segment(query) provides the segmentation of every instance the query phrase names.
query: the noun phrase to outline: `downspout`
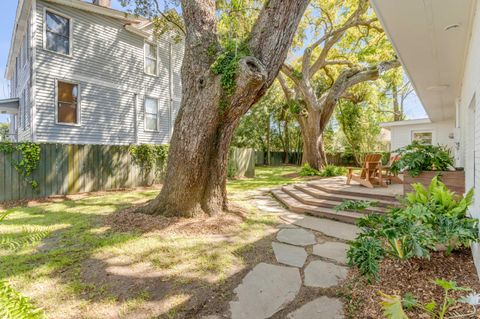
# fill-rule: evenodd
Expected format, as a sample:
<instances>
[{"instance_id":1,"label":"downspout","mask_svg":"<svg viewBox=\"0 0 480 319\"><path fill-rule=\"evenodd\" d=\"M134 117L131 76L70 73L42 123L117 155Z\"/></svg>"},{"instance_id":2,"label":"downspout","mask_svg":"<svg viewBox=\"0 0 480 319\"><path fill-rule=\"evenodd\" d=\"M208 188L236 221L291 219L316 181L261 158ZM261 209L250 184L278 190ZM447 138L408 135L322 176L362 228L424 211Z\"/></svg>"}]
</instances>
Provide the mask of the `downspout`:
<instances>
[{"instance_id":1,"label":"downspout","mask_svg":"<svg viewBox=\"0 0 480 319\"><path fill-rule=\"evenodd\" d=\"M137 111L138 103L138 94L136 93L135 92L133 96L134 100L134 122L133 120L134 128L134 144L138 144L139 139L138 136L138 109Z\"/></svg>"},{"instance_id":2,"label":"downspout","mask_svg":"<svg viewBox=\"0 0 480 319\"><path fill-rule=\"evenodd\" d=\"M170 133L169 142L170 142L173 132L174 121L173 118L173 74L172 49L172 45L169 41L168 46L169 44L169 61L168 65L169 71L169 115L170 121L169 122L170 128Z\"/></svg>"}]
</instances>

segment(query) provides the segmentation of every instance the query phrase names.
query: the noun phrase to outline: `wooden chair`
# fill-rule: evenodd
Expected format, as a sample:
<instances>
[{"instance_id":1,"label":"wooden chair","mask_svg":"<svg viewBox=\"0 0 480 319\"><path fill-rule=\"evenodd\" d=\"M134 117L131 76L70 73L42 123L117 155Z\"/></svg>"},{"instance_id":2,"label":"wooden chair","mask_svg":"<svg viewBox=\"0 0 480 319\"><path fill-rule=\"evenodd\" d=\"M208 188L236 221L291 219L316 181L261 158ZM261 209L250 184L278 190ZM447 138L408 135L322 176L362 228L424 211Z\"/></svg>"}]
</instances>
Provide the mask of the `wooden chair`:
<instances>
[{"instance_id":1,"label":"wooden chair","mask_svg":"<svg viewBox=\"0 0 480 319\"><path fill-rule=\"evenodd\" d=\"M383 187L387 187L387 184L384 182L382 174L382 165L381 161L382 155L380 154L367 154L365 159L360 175L353 174L353 167L348 168L347 180L346 184L349 185L352 179L353 180L368 188L374 188L374 185L378 185Z\"/></svg>"},{"instance_id":2,"label":"wooden chair","mask_svg":"<svg viewBox=\"0 0 480 319\"><path fill-rule=\"evenodd\" d=\"M398 161L400 159L400 155L391 155L388 164L384 166L382 166L382 178L386 180L390 180L391 183L403 184L403 180L395 173L395 174L391 172L391 166L392 166L394 162Z\"/></svg>"}]
</instances>

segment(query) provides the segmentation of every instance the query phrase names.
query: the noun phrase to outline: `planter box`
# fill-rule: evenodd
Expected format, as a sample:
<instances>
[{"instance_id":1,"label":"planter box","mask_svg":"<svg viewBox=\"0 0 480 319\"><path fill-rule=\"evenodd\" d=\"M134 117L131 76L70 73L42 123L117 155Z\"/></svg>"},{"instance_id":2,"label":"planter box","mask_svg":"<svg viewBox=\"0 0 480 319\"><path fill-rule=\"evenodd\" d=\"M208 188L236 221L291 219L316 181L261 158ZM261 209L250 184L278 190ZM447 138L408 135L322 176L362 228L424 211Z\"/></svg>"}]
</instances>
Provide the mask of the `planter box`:
<instances>
[{"instance_id":1,"label":"planter box","mask_svg":"<svg viewBox=\"0 0 480 319\"><path fill-rule=\"evenodd\" d=\"M439 175L439 179L446 185L448 189L458 194L464 195L465 191L465 171L422 171L418 176L414 177L410 176L407 171L404 175L404 194L411 192L413 189L410 185L414 183L419 183L427 187L428 187L432 179L437 175Z\"/></svg>"}]
</instances>

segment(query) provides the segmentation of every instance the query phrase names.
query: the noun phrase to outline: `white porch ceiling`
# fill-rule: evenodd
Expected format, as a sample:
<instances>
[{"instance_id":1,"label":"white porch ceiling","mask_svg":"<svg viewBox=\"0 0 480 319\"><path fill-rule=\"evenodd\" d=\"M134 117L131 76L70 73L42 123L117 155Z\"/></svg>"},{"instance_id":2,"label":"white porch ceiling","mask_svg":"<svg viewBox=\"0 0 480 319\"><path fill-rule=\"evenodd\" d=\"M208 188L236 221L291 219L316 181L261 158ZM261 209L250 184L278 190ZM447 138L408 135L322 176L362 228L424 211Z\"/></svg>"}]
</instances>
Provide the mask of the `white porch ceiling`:
<instances>
[{"instance_id":1,"label":"white porch ceiling","mask_svg":"<svg viewBox=\"0 0 480 319\"><path fill-rule=\"evenodd\" d=\"M17 114L19 110L19 99L17 98L14 98L10 99L4 99L0 100L0 114Z\"/></svg>"},{"instance_id":2,"label":"white porch ceiling","mask_svg":"<svg viewBox=\"0 0 480 319\"><path fill-rule=\"evenodd\" d=\"M461 86L473 19L473 7L475 0L370 0L387 34L392 42L403 65L414 86L418 96L423 104L427 113L432 121L444 120L455 116L455 101L460 96ZM454 25L459 27L447 28Z\"/></svg>"}]
</instances>

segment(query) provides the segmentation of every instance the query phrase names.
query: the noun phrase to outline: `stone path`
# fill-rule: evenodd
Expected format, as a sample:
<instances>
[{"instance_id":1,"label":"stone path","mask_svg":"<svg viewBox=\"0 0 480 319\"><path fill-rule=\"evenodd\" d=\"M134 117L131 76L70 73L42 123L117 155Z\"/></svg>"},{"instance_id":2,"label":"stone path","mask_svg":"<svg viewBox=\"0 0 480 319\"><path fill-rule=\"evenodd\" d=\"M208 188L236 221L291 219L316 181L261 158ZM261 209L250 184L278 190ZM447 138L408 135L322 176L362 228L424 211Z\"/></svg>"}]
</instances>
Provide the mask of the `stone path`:
<instances>
[{"instance_id":1,"label":"stone path","mask_svg":"<svg viewBox=\"0 0 480 319\"><path fill-rule=\"evenodd\" d=\"M355 238L359 230L356 226L324 219L291 213L270 196L268 190L260 190L249 193L251 203L263 212L278 214L285 223L280 225L276 238L272 243L272 248L278 264L271 264L261 263L254 267L244 278L241 284L234 290L235 296L230 303L230 313L228 318L237 319L261 319L273 317L277 318L300 319L344 319L343 304L340 298L332 298L332 292L327 297L318 292L310 294L309 289L334 289L340 286L346 278L347 272L346 261L347 241ZM306 296L297 300L299 295ZM302 290L308 293L301 294Z\"/></svg>"}]
</instances>

